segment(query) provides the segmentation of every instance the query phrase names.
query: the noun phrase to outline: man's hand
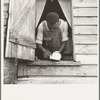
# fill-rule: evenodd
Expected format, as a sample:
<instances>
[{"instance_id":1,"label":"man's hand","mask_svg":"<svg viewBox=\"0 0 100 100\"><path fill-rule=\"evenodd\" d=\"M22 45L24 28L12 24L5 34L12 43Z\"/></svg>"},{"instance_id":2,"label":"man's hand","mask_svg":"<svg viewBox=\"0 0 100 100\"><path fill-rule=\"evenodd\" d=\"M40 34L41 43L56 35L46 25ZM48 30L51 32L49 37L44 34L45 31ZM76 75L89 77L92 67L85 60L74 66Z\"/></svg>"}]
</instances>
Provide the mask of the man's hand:
<instances>
[{"instance_id":1,"label":"man's hand","mask_svg":"<svg viewBox=\"0 0 100 100\"><path fill-rule=\"evenodd\" d=\"M51 54L48 50L44 50L46 51L43 53L44 58L49 59L49 58Z\"/></svg>"},{"instance_id":2,"label":"man's hand","mask_svg":"<svg viewBox=\"0 0 100 100\"><path fill-rule=\"evenodd\" d=\"M41 44L37 44L37 46L43 53L43 55L45 59L49 59L49 58L51 54L49 51L44 48L43 47Z\"/></svg>"}]
</instances>

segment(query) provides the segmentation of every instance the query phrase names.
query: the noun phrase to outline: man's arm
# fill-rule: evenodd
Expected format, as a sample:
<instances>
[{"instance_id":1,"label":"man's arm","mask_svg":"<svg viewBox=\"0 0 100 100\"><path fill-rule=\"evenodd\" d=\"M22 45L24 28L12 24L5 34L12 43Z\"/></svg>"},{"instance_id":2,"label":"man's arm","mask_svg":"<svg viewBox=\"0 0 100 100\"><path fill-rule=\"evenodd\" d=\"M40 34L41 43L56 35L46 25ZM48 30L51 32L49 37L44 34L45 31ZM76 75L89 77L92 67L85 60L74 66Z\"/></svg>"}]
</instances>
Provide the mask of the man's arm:
<instances>
[{"instance_id":1,"label":"man's arm","mask_svg":"<svg viewBox=\"0 0 100 100\"><path fill-rule=\"evenodd\" d=\"M61 33L62 37L62 41L59 51L61 53L65 47L66 44L68 40L68 26L67 22L63 21L62 22L62 27L60 27L61 31L62 35Z\"/></svg>"},{"instance_id":2,"label":"man's arm","mask_svg":"<svg viewBox=\"0 0 100 100\"><path fill-rule=\"evenodd\" d=\"M37 45L38 49L42 51L43 53L44 58L49 58L49 57L51 54L49 51L44 48L43 47L42 45L37 43Z\"/></svg>"},{"instance_id":3,"label":"man's arm","mask_svg":"<svg viewBox=\"0 0 100 100\"><path fill-rule=\"evenodd\" d=\"M67 42L68 41L64 41L63 43L62 41L59 51L59 53L61 53L65 47L65 46Z\"/></svg>"},{"instance_id":4,"label":"man's arm","mask_svg":"<svg viewBox=\"0 0 100 100\"><path fill-rule=\"evenodd\" d=\"M43 53L44 58L49 58L49 57L51 54L49 51L44 48L43 48L42 44L43 38L43 27L42 23L43 25L43 21L39 26L38 29L36 41L38 49L42 51Z\"/></svg>"}]
</instances>

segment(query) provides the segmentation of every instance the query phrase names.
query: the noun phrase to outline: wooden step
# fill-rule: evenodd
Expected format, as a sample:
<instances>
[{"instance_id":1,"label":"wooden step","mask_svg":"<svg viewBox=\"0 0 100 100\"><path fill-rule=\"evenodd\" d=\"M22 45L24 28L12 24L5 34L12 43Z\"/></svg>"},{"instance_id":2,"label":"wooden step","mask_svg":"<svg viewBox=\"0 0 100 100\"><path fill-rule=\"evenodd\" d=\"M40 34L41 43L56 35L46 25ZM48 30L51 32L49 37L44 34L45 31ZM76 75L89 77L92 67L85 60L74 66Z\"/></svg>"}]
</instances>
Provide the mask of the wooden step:
<instances>
[{"instance_id":1,"label":"wooden step","mask_svg":"<svg viewBox=\"0 0 100 100\"><path fill-rule=\"evenodd\" d=\"M69 66L67 67L71 66L69 67L77 65L78 66L82 65L81 64L80 61L74 62L76 61L57 61L43 60L38 60L33 62L28 62L27 65L34 66L40 65L41 66L48 66L46 65L51 66L63 66L61 65L65 66Z\"/></svg>"},{"instance_id":2,"label":"wooden step","mask_svg":"<svg viewBox=\"0 0 100 100\"><path fill-rule=\"evenodd\" d=\"M79 84L77 83L82 84L87 83L92 84L93 82L93 84L97 82L97 65L95 64L89 65L91 64L85 64L81 65L80 62L76 62L68 61L69 62L63 61L58 62L46 61L36 61L34 62L28 62L30 63L24 62L19 62L18 71L18 79L17 84Z\"/></svg>"},{"instance_id":3,"label":"wooden step","mask_svg":"<svg viewBox=\"0 0 100 100\"><path fill-rule=\"evenodd\" d=\"M26 64L21 62L18 67L18 77L25 76L23 77L28 76L97 76L97 65L80 65L82 66L74 65L75 66L71 65L67 66L69 65L63 65L60 63L59 65L57 64L54 65L54 64L51 65L50 61L47 66L45 63L40 63L36 64L36 61L34 64L30 63L32 64L27 64L26 62Z\"/></svg>"},{"instance_id":4,"label":"wooden step","mask_svg":"<svg viewBox=\"0 0 100 100\"><path fill-rule=\"evenodd\" d=\"M18 78L17 83L18 84L96 84L97 82L97 77L27 77L29 78L26 77L24 78Z\"/></svg>"}]
</instances>

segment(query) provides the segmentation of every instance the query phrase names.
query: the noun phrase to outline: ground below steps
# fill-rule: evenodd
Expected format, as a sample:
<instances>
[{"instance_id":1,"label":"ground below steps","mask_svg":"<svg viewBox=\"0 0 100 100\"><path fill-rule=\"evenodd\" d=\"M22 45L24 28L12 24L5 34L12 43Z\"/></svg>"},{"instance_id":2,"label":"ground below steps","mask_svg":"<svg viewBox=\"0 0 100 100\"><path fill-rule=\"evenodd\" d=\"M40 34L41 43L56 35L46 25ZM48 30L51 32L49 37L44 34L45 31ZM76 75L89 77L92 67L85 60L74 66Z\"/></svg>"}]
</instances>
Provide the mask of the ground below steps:
<instances>
[{"instance_id":1,"label":"ground below steps","mask_svg":"<svg viewBox=\"0 0 100 100\"><path fill-rule=\"evenodd\" d=\"M23 78L18 78L17 83L18 84L96 84L97 82L97 77L25 77Z\"/></svg>"}]
</instances>

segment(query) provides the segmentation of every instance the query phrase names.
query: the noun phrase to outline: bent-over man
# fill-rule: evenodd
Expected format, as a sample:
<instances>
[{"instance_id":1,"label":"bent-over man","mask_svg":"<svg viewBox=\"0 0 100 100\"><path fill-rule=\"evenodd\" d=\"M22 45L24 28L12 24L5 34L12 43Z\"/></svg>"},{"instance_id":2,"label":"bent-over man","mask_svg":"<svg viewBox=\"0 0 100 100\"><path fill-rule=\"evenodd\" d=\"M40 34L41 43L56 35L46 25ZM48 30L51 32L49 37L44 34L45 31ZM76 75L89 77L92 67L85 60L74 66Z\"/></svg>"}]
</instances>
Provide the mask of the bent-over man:
<instances>
[{"instance_id":1,"label":"bent-over man","mask_svg":"<svg viewBox=\"0 0 100 100\"><path fill-rule=\"evenodd\" d=\"M63 51L65 46L68 39L68 26L67 22L61 19L60 19L58 14L54 12L50 12L46 17L46 18L47 19L40 23L40 24L38 28L36 40L38 50L37 55L38 53L38 58L41 59L49 59L50 55L55 51L57 51L62 54Z\"/></svg>"}]
</instances>

